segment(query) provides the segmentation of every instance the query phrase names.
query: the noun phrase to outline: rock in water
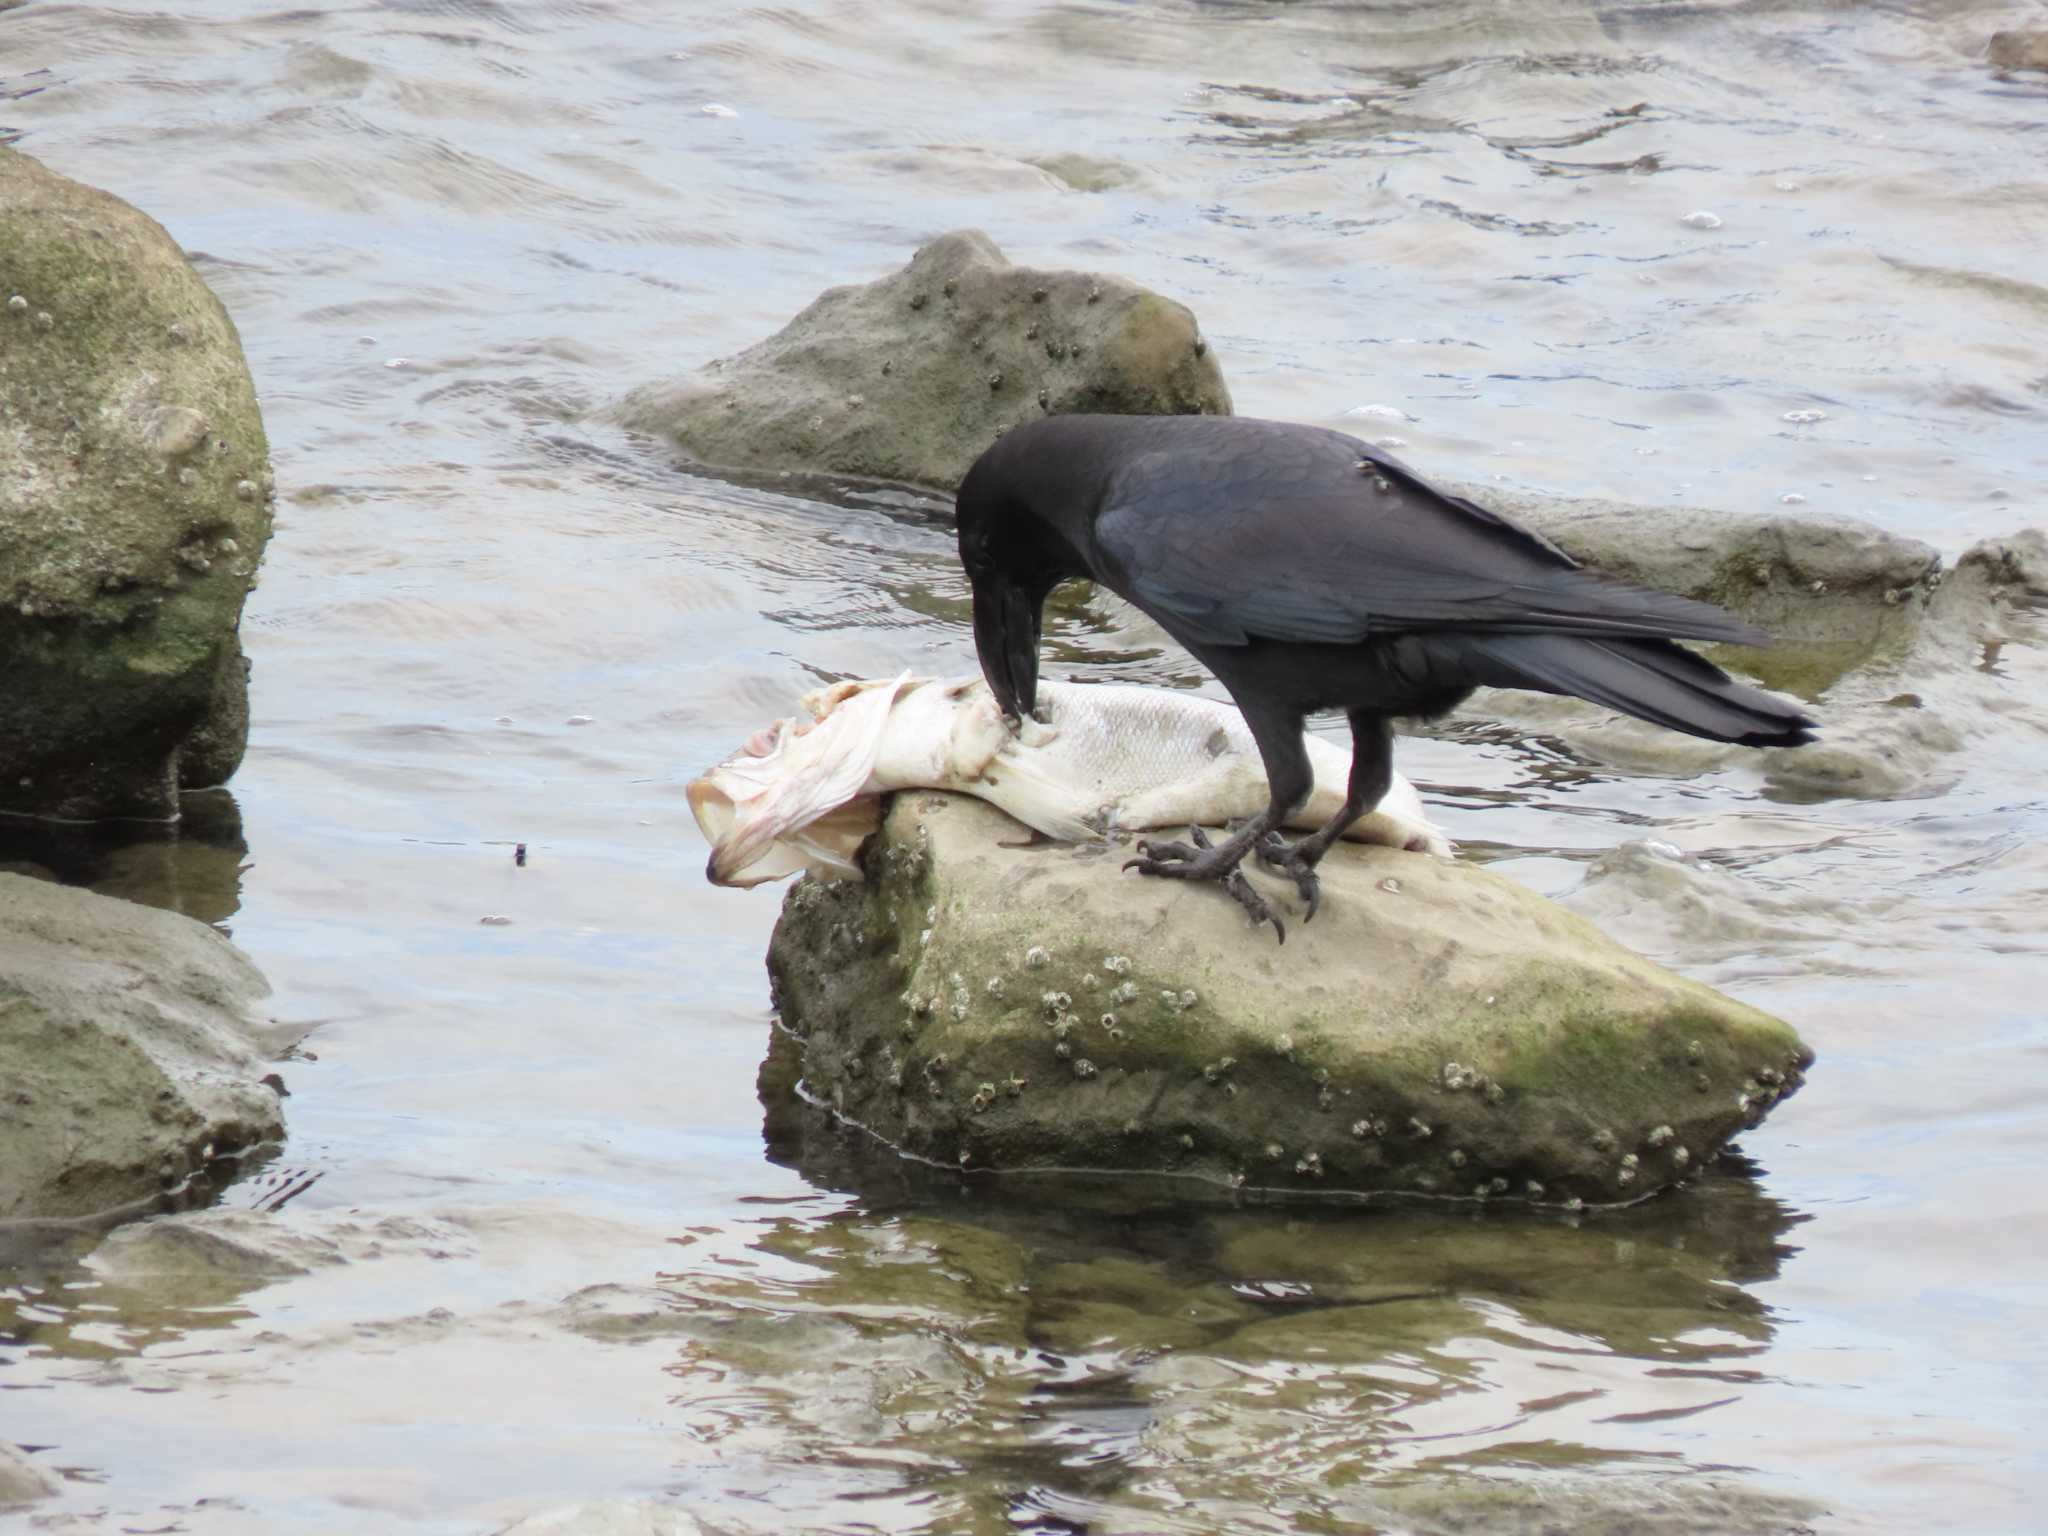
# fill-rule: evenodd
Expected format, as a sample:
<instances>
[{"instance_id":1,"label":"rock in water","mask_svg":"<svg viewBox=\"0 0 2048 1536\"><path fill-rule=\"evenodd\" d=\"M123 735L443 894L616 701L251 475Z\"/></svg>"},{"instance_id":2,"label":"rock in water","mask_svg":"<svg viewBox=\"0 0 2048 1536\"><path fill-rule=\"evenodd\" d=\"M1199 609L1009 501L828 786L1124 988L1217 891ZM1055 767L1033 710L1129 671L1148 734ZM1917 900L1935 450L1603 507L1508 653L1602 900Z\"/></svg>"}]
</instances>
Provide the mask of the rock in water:
<instances>
[{"instance_id":1,"label":"rock in water","mask_svg":"<svg viewBox=\"0 0 2048 1536\"><path fill-rule=\"evenodd\" d=\"M2048 71L2048 29L2034 28L1999 31L1992 34L1987 45L1987 60L1994 68L2005 71L2029 70Z\"/></svg>"},{"instance_id":2,"label":"rock in water","mask_svg":"<svg viewBox=\"0 0 2048 1536\"><path fill-rule=\"evenodd\" d=\"M178 790L219 784L239 765L246 739L246 666L236 633L242 606L270 531L268 450L248 371L232 321L165 230L120 199L55 174L0 144L0 678L0 810L89 818L174 815Z\"/></svg>"},{"instance_id":3,"label":"rock in water","mask_svg":"<svg viewBox=\"0 0 2048 1536\"><path fill-rule=\"evenodd\" d=\"M991 806L958 796L901 793L865 856L866 882L799 882L788 898L768 955L781 1026L796 1039L806 1093L911 1155L969 1169L1090 1168L1185 1174L1245 1187L1623 1202L1684 1178L1799 1085L1812 1056L1786 1024L1628 952L1564 909L1486 870L1404 851L1339 844L1323 863L1323 908L1281 947L1253 942L1240 909L1211 890L1121 874L1121 854L1042 843Z\"/></svg>"},{"instance_id":4,"label":"rock in water","mask_svg":"<svg viewBox=\"0 0 2048 1536\"><path fill-rule=\"evenodd\" d=\"M560 1507L532 1514L499 1529L497 1536L700 1536L705 1529L687 1509L677 1504L648 1499L593 1502Z\"/></svg>"},{"instance_id":5,"label":"rock in water","mask_svg":"<svg viewBox=\"0 0 2048 1536\"><path fill-rule=\"evenodd\" d=\"M246 1008L269 990L252 965L221 934L184 916L9 874L0 874L0 1128L0 1218L75 1217L108 1212L153 1198L221 1155L282 1136L279 1097L262 1079L267 1069L244 1027Z\"/></svg>"},{"instance_id":6,"label":"rock in water","mask_svg":"<svg viewBox=\"0 0 2048 1536\"><path fill-rule=\"evenodd\" d=\"M679 383L643 387L624 400L619 415L630 428L668 438L707 466L835 472L950 488L1003 429L1048 414L1091 411L1143 414L1230 414L1230 398L1217 364L1188 308L1118 277L1013 267L985 234L959 230L920 248L906 268L871 284L830 289L774 336Z\"/></svg>"},{"instance_id":7,"label":"rock in water","mask_svg":"<svg viewBox=\"0 0 2048 1536\"><path fill-rule=\"evenodd\" d=\"M62 1480L42 1465L32 1460L28 1454L9 1442L0 1441L0 1507L23 1504L53 1495L62 1489Z\"/></svg>"}]
</instances>

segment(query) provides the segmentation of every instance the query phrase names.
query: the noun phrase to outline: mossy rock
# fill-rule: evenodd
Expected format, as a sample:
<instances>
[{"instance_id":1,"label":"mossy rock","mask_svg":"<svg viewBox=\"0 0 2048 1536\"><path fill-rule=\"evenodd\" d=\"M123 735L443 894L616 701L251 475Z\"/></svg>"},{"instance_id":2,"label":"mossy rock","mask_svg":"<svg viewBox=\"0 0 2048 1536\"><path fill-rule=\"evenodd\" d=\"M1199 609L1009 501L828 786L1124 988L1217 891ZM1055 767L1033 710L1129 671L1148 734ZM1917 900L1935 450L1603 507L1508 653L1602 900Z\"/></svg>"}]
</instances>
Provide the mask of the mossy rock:
<instances>
[{"instance_id":1,"label":"mossy rock","mask_svg":"<svg viewBox=\"0 0 2048 1536\"><path fill-rule=\"evenodd\" d=\"M82 818L175 815L179 790L221 783L239 763L246 739L246 668L236 629L271 527L269 454L246 361L227 313L162 226L112 195L62 177L0 144L0 676L0 810Z\"/></svg>"},{"instance_id":2,"label":"mossy rock","mask_svg":"<svg viewBox=\"0 0 2048 1536\"><path fill-rule=\"evenodd\" d=\"M1385 849L1340 844L1324 862L1322 912L1278 945L1219 890L1121 873L1122 851L1047 844L978 800L923 793L900 795L864 856L866 881L798 883L788 898L768 955L781 1026L799 1041L802 1091L912 1156L973 1169L1095 1168L1190 1175L1236 1186L1590 1202L1628 1201L1684 1178L1801 1082L1812 1055L1785 1023L1630 953L1554 903L1481 868Z\"/></svg>"},{"instance_id":3,"label":"mossy rock","mask_svg":"<svg viewBox=\"0 0 2048 1536\"><path fill-rule=\"evenodd\" d=\"M207 1170L212 1161L280 1138L283 1127L278 1093L265 1080L269 1070L249 1029L249 1010L269 989L251 963L216 930L182 915L0 872L0 1134L0 1219L91 1217L151 1203Z\"/></svg>"},{"instance_id":4,"label":"mossy rock","mask_svg":"<svg viewBox=\"0 0 2048 1536\"><path fill-rule=\"evenodd\" d=\"M870 284L829 289L775 335L680 382L647 386L627 397L618 412L626 426L668 439L708 467L835 473L951 489L1000 432L1046 413L1230 414L1231 401L1217 364L1188 308L1114 275L1018 268L980 231L958 231L931 241L901 270Z\"/></svg>"}]
</instances>

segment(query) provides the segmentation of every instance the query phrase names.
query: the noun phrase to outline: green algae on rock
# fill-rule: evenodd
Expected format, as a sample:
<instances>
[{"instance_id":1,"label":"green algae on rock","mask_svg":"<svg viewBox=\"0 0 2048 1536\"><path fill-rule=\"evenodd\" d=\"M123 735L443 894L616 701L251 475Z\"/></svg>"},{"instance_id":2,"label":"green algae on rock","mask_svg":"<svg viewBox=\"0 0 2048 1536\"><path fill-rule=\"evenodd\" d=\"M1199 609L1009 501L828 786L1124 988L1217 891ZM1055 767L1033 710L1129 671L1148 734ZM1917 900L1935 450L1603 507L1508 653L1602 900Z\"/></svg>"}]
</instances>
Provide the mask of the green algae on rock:
<instances>
[{"instance_id":1,"label":"green algae on rock","mask_svg":"<svg viewBox=\"0 0 2048 1536\"><path fill-rule=\"evenodd\" d=\"M236 626L271 528L269 450L234 324L168 233L116 196L69 180L0 144L0 675L0 810L80 818L175 815L178 790L221 783L239 763L246 739L246 670Z\"/></svg>"},{"instance_id":2,"label":"green algae on rock","mask_svg":"<svg viewBox=\"0 0 2048 1536\"><path fill-rule=\"evenodd\" d=\"M768 957L782 1027L799 1041L803 1091L912 1156L973 1169L1092 1168L1189 1175L1238 1186L1598 1203L1630 1200L1682 1179L1799 1085L1812 1056L1786 1024L1630 953L1569 912L1486 870L1388 849L1338 847L1325 862L1322 912L1277 947L1213 890L1121 874L1121 850L1046 844L980 801L921 793L899 795L864 858L866 881L798 883L787 900Z\"/></svg>"},{"instance_id":3,"label":"green algae on rock","mask_svg":"<svg viewBox=\"0 0 2048 1536\"><path fill-rule=\"evenodd\" d=\"M8 1065L0 1087L0 1219L85 1217L113 1212L170 1191L217 1157L282 1136L278 1094L262 1080L267 1069L245 1028L247 1008L269 990L250 962L211 927L176 914L11 874L0 874L0 1061Z\"/></svg>"},{"instance_id":4,"label":"green algae on rock","mask_svg":"<svg viewBox=\"0 0 2048 1536\"><path fill-rule=\"evenodd\" d=\"M1012 266L986 234L959 230L931 241L901 270L868 285L830 288L777 334L680 382L641 387L618 408L627 427L669 439L706 466L839 473L950 489L1002 430L1048 413L1101 412L1144 414L1229 414L1232 405L1216 361L1188 308L1123 279L1075 271L1044 271Z\"/></svg>"}]
</instances>

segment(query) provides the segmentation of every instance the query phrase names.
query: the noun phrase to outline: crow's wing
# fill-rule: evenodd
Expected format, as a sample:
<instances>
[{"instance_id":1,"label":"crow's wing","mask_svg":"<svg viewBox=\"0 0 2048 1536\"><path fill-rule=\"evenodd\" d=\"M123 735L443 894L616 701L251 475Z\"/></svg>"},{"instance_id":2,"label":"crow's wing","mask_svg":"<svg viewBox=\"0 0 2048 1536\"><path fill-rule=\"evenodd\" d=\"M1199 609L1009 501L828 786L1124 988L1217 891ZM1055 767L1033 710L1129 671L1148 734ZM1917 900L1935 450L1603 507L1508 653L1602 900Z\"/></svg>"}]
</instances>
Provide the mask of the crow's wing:
<instances>
[{"instance_id":1,"label":"crow's wing","mask_svg":"<svg viewBox=\"0 0 2048 1536\"><path fill-rule=\"evenodd\" d=\"M1312 643L1352 643L1374 634L1424 629L1676 637L1758 644L1766 637L1710 605L1609 580L1585 571L1544 538L1463 498L1440 493L1395 460L1339 433L1274 425L1262 433L1225 419L1214 424L1236 430L1178 440L1135 455L1118 468L1093 531L1104 579L1180 636L1216 644L1244 644L1252 637Z\"/></svg>"}]
</instances>

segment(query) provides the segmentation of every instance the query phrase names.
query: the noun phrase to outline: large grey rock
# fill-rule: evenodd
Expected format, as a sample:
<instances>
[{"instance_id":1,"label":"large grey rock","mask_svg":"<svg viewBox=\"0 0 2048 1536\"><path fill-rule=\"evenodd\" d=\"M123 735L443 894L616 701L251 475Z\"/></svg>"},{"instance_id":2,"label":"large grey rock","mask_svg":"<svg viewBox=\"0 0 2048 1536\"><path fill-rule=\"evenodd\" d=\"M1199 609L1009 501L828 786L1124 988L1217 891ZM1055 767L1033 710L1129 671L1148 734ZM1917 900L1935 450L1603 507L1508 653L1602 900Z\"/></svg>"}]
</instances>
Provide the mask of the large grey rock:
<instances>
[{"instance_id":1,"label":"large grey rock","mask_svg":"<svg viewBox=\"0 0 2048 1536\"><path fill-rule=\"evenodd\" d=\"M219 784L238 766L246 740L246 667L236 631L243 602L270 531L268 450L248 371L232 321L166 231L119 198L64 178L0 144L0 677L0 809L79 817L174 815L179 788Z\"/></svg>"},{"instance_id":2,"label":"large grey rock","mask_svg":"<svg viewBox=\"0 0 2048 1536\"><path fill-rule=\"evenodd\" d=\"M219 1156L282 1135L279 1101L245 1027L246 1010L269 989L251 964L217 931L182 916L10 874L0 874L0 1210L0 1218L74 1217L119 1210L158 1195Z\"/></svg>"},{"instance_id":3,"label":"large grey rock","mask_svg":"<svg viewBox=\"0 0 2048 1536\"><path fill-rule=\"evenodd\" d=\"M960 230L920 248L905 269L870 284L830 289L774 336L679 383L643 387L626 398L619 416L631 428L668 438L707 466L842 473L951 488L1000 431L1047 413L1228 414L1232 406L1218 366L1188 308L1127 281L1106 275L1013 267L985 234Z\"/></svg>"},{"instance_id":4,"label":"large grey rock","mask_svg":"<svg viewBox=\"0 0 2048 1536\"><path fill-rule=\"evenodd\" d=\"M951 796L901 794L866 854L866 882L800 883L789 896L768 955L782 1026L799 1040L805 1091L910 1154L968 1168L1089 1167L1186 1174L1257 1187L1627 1201L1683 1177L1798 1085L1812 1056L1786 1024L1623 950L1579 918L1486 870L1392 850L1339 846L1323 864L1323 911L1279 947L1218 890L1120 873L1121 852L1036 843L992 806Z\"/></svg>"}]
</instances>

